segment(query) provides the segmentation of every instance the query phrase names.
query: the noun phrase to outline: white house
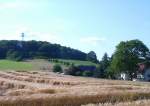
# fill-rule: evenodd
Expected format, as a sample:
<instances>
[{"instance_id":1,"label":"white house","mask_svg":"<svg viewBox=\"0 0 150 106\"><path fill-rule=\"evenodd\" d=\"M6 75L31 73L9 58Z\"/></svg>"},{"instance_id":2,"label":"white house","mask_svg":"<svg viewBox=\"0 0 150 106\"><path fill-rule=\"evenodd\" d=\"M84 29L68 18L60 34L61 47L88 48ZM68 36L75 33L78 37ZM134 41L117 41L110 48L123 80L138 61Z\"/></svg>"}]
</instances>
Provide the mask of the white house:
<instances>
[{"instance_id":1,"label":"white house","mask_svg":"<svg viewBox=\"0 0 150 106\"><path fill-rule=\"evenodd\" d=\"M122 73L120 74L121 80L129 80L129 75L125 73Z\"/></svg>"}]
</instances>

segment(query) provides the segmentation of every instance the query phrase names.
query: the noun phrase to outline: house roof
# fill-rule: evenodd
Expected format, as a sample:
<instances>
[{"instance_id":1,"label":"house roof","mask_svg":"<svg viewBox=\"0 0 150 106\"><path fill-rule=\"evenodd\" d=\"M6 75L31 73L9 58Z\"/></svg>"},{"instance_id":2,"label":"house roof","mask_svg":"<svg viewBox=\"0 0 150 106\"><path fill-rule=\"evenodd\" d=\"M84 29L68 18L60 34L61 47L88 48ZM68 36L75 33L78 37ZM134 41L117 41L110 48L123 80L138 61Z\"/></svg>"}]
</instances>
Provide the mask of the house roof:
<instances>
[{"instance_id":1,"label":"house roof","mask_svg":"<svg viewBox=\"0 0 150 106\"><path fill-rule=\"evenodd\" d=\"M143 61L145 62L138 63L140 70L144 70L145 69L150 68L150 61Z\"/></svg>"}]
</instances>

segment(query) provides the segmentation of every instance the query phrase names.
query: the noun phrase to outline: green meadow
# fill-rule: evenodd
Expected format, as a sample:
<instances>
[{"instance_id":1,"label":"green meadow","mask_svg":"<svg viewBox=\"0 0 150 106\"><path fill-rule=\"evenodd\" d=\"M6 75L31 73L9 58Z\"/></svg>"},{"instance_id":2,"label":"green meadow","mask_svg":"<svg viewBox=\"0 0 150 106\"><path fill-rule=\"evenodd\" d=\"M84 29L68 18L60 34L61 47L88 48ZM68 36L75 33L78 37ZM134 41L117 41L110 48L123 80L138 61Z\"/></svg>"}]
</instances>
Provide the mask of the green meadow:
<instances>
[{"instance_id":1,"label":"green meadow","mask_svg":"<svg viewBox=\"0 0 150 106\"><path fill-rule=\"evenodd\" d=\"M94 63L89 61L84 61L76 60L72 60L62 59L58 59L59 62L65 62L72 63L77 66L80 65L92 65L96 66L97 64Z\"/></svg>"},{"instance_id":2,"label":"green meadow","mask_svg":"<svg viewBox=\"0 0 150 106\"><path fill-rule=\"evenodd\" d=\"M27 62L19 62L7 60L0 60L0 70L33 70L34 68L34 67L31 63Z\"/></svg>"}]
</instances>

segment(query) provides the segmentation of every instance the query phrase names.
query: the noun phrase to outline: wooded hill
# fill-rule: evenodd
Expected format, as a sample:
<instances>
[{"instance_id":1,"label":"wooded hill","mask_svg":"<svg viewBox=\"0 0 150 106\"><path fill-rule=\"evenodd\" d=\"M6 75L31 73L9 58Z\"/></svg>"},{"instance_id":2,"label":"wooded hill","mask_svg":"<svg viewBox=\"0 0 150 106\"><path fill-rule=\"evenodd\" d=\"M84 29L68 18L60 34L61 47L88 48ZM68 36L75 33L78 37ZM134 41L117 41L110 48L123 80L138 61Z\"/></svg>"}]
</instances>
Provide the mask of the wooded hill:
<instances>
[{"instance_id":1,"label":"wooded hill","mask_svg":"<svg viewBox=\"0 0 150 106\"><path fill-rule=\"evenodd\" d=\"M1 40L0 43L0 59L6 59L6 58L14 60L30 59L35 58L56 58L65 59L82 60L87 60L87 54L79 50L73 49L68 47L62 46L58 44L52 44L48 42L44 41L26 41L8 40Z\"/></svg>"}]
</instances>

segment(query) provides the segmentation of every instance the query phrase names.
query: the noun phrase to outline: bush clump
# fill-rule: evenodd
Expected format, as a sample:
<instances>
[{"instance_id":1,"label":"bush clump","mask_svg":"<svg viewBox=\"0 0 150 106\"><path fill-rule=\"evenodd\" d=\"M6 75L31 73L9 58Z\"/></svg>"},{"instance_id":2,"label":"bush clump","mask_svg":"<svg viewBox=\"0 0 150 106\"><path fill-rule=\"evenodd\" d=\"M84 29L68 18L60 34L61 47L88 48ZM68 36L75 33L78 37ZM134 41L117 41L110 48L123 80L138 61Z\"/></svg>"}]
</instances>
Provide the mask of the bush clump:
<instances>
[{"instance_id":1,"label":"bush clump","mask_svg":"<svg viewBox=\"0 0 150 106\"><path fill-rule=\"evenodd\" d=\"M83 76L88 77L92 77L93 76L93 72L89 70L85 71L84 71L82 75Z\"/></svg>"},{"instance_id":2,"label":"bush clump","mask_svg":"<svg viewBox=\"0 0 150 106\"><path fill-rule=\"evenodd\" d=\"M82 72L81 71L78 67L73 64L69 66L69 68L64 70L64 74L69 75L78 76L82 76Z\"/></svg>"},{"instance_id":3,"label":"bush clump","mask_svg":"<svg viewBox=\"0 0 150 106\"><path fill-rule=\"evenodd\" d=\"M59 64L55 64L53 67L53 72L58 72L62 73L62 71L63 71L61 66Z\"/></svg>"}]
</instances>

